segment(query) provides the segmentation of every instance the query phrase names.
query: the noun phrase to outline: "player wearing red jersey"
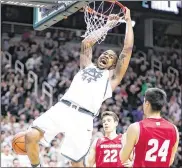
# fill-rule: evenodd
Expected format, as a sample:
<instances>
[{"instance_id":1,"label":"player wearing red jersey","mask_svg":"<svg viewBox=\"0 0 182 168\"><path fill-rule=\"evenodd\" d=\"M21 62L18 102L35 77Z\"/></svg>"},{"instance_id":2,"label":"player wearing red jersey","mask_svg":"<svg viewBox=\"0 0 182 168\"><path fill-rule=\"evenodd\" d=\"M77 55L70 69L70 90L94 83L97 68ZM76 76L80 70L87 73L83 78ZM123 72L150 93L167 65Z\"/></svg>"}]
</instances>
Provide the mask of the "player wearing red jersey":
<instances>
[{"instance_id":1,"label":"player wearing red jersey","mask_svg":"<svg viewBox=\"0 0 182 168\"><path fill-rule=\"evenodd\" d=\"M128 128L126 135L126 142L120 154L121 161L124 163L129 157L131 152L135 147L135 152L134 167L170 167L174 160L175 154L177 150L179 141L179 134L176 126L166 120L160 116L160 113L162 108L166 102L166 94L163 90L156 88L151 88L146 91L143 106L144 114L146 118L140 122L131 124Z\"/></svg>"},{"instance_id":2,"label":"player wearing red jersey","mask_svg":"<svg viewBox=\"0 0 182 168\"><path fill-rule=\"evenodd\" d=\"M119 134L119 136L116 132L116 128L118 124L119 119L115 113L114 112L106 111L107 112L103 112L101 117L103 125L104 133L105 131L105 136L102 138L96 139L93 143L89 153L88 158L86 165L86 166L91 167L93 167L95 163L97 168L98 167L130 167L132 166L132 162L130 161L124 162L123 166L119 157L119 153L122 147L123 143L125 143L125 135Z\"/></svg>"}]
</instances>

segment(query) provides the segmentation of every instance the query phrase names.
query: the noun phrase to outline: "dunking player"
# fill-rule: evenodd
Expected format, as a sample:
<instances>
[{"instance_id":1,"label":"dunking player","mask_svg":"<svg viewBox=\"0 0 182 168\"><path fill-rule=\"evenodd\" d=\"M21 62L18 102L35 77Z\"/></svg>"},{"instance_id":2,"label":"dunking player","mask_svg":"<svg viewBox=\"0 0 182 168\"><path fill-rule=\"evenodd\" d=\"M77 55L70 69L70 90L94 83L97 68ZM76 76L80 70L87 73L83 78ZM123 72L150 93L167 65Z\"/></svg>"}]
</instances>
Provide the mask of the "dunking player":
<instances>
[{"instance_id":1,"label":"dunking player","mask_svg":"<svg viewBox=\"0 0 182 168\"><path fill-rule=\"evenodd\" d=\"M101 105L104 100L112 96L112 91L115 89L122 79L128 67L128 66L132 52L134 38L132 25L130 15L130 10L126 8L125 21L126 19L126 32L124 44L124 47L119 57L111 50L106 51L99 56L96 66L91 62L92 58L92 47L101 36L105 35L105 31L110 29L112 25L117 25L119 18L117 15L110 15L105 26L102 27L94 32L94 36L92 33L82 41L80 60L80 71L75 76L70 87L61 100L42 115L36 119L31 127L27 132L25 137L27 154L33 167L40 167L39 152L39 142L43 140L49 142L60 132L66 133L62 144L61 151L62 155L72 160L73 167L83 166L82 159L88 151L90 146L93 126L93 118L98 112ZM113 75L110 70L113 70ZM96 33L98 37L95 37Z\"/></svg>"},{"instance_id":2,"label":"dunking player","mask_svg":"<svg viewBox=\"0 0 182 168\"><path fill-rule=\"evenodd\" d=\"M103 125L104 132L105 136L101 138L97 139L95 139L92 145L86 160L84 164L88 167L93 167L95 163L96 167L132 167L132 161L129 160L123 164L122 164L120 159L119 156L120 151L122 147L125 142L125 134L119 134L119 136L116 132L116 130L119 120L119 119L115 113L110 111L107 111L102 113L101 117Z\"/></svg>"},{"instance_id":3,"label":"dunking player","mask_svg":"<svg viewBox=\"0 0 182 168\"><path fill-rule=\"evenodd\" d=\"M143 106L144 113L147 118L139 122L131 124L128 128L126 138L126 143L123 148L120 155L121 161L124 163L129 157L131 152L135 147L135 152L134 167L157 167L155 168L164 167L170 167L174 161L175 153L176 153L179 141L179 134L176 126L169 122L163 118L161 118L160 113L163 106L166 102L166 94L163 90L156 88L151 88L146 91Z\"/></svg>"}]
</instances>

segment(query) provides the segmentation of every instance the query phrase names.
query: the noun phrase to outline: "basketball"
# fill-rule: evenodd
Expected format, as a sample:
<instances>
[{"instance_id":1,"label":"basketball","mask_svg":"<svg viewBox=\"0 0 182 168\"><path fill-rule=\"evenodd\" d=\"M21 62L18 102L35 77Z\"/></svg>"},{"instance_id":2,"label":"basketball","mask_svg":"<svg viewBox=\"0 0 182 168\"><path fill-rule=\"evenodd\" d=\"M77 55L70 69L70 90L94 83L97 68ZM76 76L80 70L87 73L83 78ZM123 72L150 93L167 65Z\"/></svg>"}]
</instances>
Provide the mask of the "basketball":
<instances>
[{"instance_id":1,"label":"basketball","mask_svg":"<svg viewBox=\"0 0 182 168\"><path fill-rule=\"evenodd\" d=\"M25 132L21 132L17 133L14 137L12 141L12 147L14 152L19 155L26 155L25 142Z\"/></svg>"}]
</instances>

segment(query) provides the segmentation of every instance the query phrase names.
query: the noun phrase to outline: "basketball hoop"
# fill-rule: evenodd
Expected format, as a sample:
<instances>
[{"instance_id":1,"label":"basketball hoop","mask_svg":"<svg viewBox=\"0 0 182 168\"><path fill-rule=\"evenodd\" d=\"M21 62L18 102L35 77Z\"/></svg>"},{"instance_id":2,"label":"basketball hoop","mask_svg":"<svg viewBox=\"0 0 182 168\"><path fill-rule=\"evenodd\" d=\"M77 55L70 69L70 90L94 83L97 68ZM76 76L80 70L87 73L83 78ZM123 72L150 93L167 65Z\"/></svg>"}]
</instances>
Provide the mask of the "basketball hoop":
<instances>
[{"instance_id":1,"label":"basketball hoop","mask_svg":"<svg viewBox=\"0 0 182 168\"><path fill-rule=\"evenodd\" d=\"M117 24L112 25L108 28L106 32L104 32L103 36L96 41L100 44L100 43L105 40L108 30L109 30L119 25L122 21L124 17L125 11L125 6L124 6L119 2L115 0L108 0L106 1L101 1L101 3L98 1L94 1L88 4L84 9L84 18L87 25L87 29L85 33L82 37L86 38L91 33L93 34L94 31L99 29L105 26L108 20L109 16L109 15L114 14L118 15L120 18L117 22ZM97 36L97 34L94 35Z\"/></svg>"}]
</instances>

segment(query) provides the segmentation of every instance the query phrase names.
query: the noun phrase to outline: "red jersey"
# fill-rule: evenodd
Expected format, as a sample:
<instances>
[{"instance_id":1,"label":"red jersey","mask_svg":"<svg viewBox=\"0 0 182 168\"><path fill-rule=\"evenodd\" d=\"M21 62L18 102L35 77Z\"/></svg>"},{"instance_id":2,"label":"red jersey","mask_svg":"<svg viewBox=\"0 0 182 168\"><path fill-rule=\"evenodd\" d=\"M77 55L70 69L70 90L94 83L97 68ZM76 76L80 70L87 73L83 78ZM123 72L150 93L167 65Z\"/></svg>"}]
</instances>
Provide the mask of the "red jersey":
<instances>
[{"instance_id":1,"label":"red jersey","mask_svg":"<svg viewBox=\"0 0 182 168\"><path fill-rule=\"evenodd\" d=\"M105 137L98 139L97 143L96 144L96 167L123 167L121 163L121 161L119 157L119 154L122 147L121 139L122 137L122 133L112 140L108 139L110 138Z\"/></svg>"},{"instance_id":2,"label":"red jersey","mask_svg":"<svg viewBox=\"0 0 182 168\"><path fill-rule=\"evenodd\" d=\"M176 130L173 124L162 118L158 119L152 118L148 118L139 122L140 131L139 136L138 142L135 146L135 152L134 167L169 167L171 155L172 153L172 149L176 142L177 138Z\"/></svg>"}]
</instances>

